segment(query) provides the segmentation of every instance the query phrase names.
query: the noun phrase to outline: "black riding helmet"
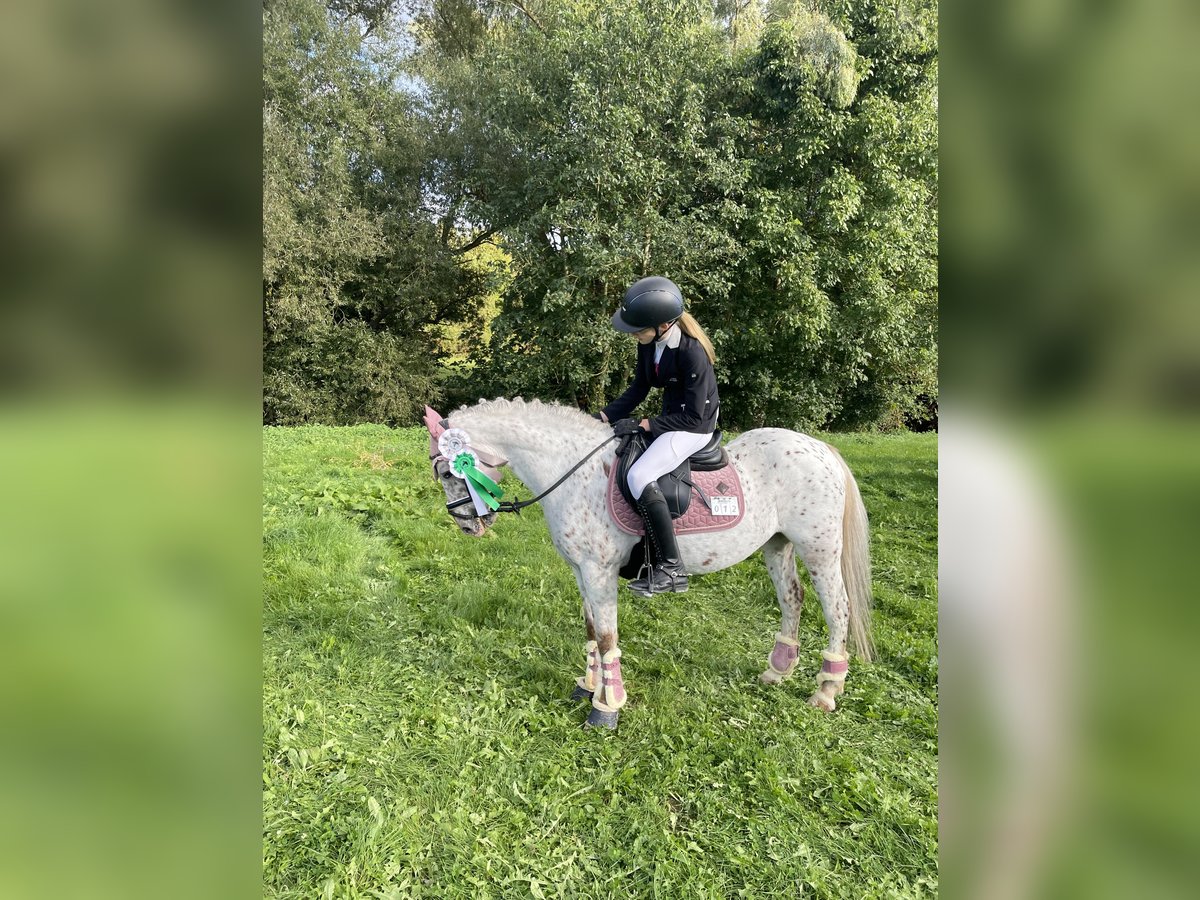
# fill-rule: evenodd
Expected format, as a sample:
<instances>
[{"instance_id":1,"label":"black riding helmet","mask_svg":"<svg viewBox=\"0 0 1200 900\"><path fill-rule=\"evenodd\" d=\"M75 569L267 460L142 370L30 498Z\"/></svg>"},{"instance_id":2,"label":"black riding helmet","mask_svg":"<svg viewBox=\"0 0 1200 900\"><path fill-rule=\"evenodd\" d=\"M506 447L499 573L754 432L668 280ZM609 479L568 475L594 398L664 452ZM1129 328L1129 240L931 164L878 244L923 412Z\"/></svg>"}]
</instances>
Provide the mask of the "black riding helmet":
<instances>
[{"instance_id":1,"label":"black riding helmet","mask_svg":"<svg viewBox=\"0 0 1200 900\"><path fill-rule=\"evenodd\" d=\"M640 279L627 290L620 306L611 319L614 329L631 334L675 320L684 312L684 304L680 289L669 279L657 275Z\"/></svg>"}]
</instances>

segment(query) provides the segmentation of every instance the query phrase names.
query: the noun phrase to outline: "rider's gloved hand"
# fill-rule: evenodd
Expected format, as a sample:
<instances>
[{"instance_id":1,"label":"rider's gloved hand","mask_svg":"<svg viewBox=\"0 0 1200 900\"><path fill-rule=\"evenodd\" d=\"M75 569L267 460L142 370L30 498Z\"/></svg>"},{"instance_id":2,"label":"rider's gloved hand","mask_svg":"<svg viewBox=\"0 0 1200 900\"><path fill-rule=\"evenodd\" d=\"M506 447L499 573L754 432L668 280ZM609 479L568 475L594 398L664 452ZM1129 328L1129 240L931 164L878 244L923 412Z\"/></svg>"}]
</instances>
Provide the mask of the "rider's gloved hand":
<instances>
[{"instance_id":1,"label":"rider's gloved hand","mask_svg":"<svg viewBox=\"0 0 1200 900\"><path fill-rule=\"evenodd\" d=\"M640 429L640 425L639 421L631 418L624 418L616 422L613 426L614 434L619 437L621 437L638 432Z\"/></svg>"}]
</instances>

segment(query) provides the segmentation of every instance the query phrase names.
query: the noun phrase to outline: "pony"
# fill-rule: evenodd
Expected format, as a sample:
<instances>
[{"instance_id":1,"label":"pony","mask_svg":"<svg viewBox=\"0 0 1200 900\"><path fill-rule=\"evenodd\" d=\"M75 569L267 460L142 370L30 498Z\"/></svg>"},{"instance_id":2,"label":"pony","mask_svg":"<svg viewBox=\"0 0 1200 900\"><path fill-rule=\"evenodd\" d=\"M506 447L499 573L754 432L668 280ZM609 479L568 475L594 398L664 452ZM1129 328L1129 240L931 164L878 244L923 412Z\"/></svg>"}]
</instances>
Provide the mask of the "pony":
<instances>
[{"instance_id":1,"label":"pony","mask_svg":"<svg viewBox=\"0 0 1200 900\"><path fill-rule=\"evenodd\" d=\"M609 475L616 461L612 427L574 408L517 398L483 401L457 409L446 419L426 407L433 473L445 491L448 509L463 533L479 538L494 524L499 511L516 511L522 504L498 503L500 469L506 466L539 497L553 547L575 573L587 635L585 672L576 682L573 698L592 701L586 727L615 728L628 696L621 670L618 637L619 573L640 538L619 528L607 506ZM678 535L679 550L689 576L725 570L762 549L781 612L781 624L760 679L764 684L779 684L792 677L799 664L798 626L804 591L795 563L799 556L819 597L829 635L810 705L831 713L843 691L849 665L847 641L865 662L873 657L868 517L858 487L849 468L835 448L808 435L777 427L747 430L724 447L741 480L745 508L743 517L724 531Z\"/></svg>"}]
</instances>

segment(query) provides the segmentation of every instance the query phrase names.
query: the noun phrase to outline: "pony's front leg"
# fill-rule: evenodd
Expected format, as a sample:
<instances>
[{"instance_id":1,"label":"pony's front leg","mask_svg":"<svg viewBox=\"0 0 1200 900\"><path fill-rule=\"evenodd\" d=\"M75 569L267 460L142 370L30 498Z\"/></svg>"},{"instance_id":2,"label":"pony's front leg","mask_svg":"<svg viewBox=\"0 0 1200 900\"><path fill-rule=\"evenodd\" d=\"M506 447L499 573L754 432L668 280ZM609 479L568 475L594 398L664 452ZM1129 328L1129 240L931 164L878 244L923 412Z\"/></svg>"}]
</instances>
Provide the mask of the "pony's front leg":
<instances>
[{"instance_id":1,"label":"pony's front leg","mask_svg":"<svg viewBox=\"0 0 1200 900\"><path fill-rule=\"evenodd\" d=\"M627 702L627 695L623 681L620 662L621 652L616 645L615 625L613 631L606 635L602 635L598 645L601 661L601 682L598 690L592 695L592 708L584 727L602 727L615 730L618 723L619 711Z\"/></svg>"},{"instance_id":2,"label":"pony's front leg","mask_svg":"<svg viewBox=\"0 0 1200 900\"><path fill-rule=\"evenodd\" d=\"M589 623L589 670L577 685L577 695L590 684L592 688L592 708L585 727L617 728L620 709L625 705L627 698L620 663L621 652L617 644L617 573L615 568L609 571L597 566L580 568L579 580L584 599L585 613ZM593 671L592 664L594 660L599 662L599 671Z\"/></svg>"},{"instance_id":3,"label":"pony's front leg","mask_svg":"<svg viewBox=\"0 0 1200 900\"><path fill-rule=\"evenodd\" d=\"M572 694L572 700L591 700L594 694L602 683L601 670L601 658L596 639L595 626L591 612L585 599L583 609L588 639L585 646L586 660L584 674L576 680L576 685Z\"/></svg>"}]
</instances>

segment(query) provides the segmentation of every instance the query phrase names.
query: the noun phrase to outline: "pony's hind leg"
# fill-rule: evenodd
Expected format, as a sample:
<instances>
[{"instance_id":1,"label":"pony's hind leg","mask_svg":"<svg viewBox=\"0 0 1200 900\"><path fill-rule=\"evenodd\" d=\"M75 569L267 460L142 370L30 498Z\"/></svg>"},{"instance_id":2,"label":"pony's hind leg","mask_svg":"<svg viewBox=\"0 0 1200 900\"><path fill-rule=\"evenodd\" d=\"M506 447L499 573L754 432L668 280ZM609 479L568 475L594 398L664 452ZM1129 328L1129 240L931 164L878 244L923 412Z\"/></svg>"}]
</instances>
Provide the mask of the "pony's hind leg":
<instances>
[{"instance_id":1,"label":"pony's hind leg","mask_svg":"<svg viewBox=\"0 0 1200 900\"><path fill-rule=\"evenodd\" d=\"M823 664L816 677L817 689L809 700L810 705L828 711L836 709L835 698L844 692L844 684L848 667L847 642L850 614L848 597L840 566L840 553L823 553L817 558L804 560L821 603L829 634L827 649L822 652Z\"/></svg>"},{"instance_id":2,"label":"pony's hind leg","mask_svg":"<svg viewBox=\"0 0 1200 900\"><path fill-rule=\"evenodd\" d=\"M775 637L775 643L768 659L768 667L759 677L764 684L777 684L790 677L796 667L798 652L797 634L804 593L804 589L796 569L793 545L783 534L776 534L762 547L768 571L777 591L777 597L781 612L781 628Z\"/></svg>"}]
</instances>

